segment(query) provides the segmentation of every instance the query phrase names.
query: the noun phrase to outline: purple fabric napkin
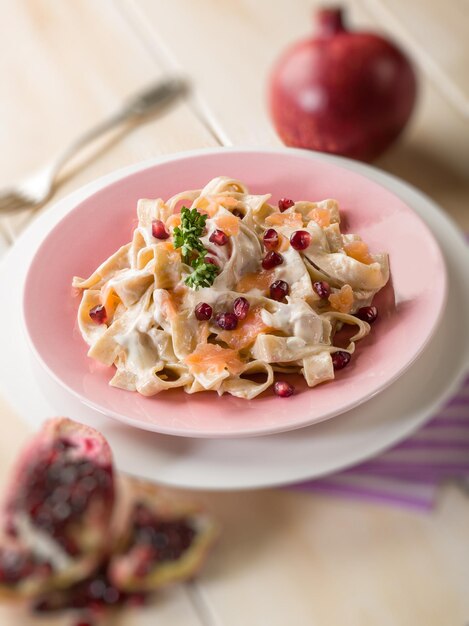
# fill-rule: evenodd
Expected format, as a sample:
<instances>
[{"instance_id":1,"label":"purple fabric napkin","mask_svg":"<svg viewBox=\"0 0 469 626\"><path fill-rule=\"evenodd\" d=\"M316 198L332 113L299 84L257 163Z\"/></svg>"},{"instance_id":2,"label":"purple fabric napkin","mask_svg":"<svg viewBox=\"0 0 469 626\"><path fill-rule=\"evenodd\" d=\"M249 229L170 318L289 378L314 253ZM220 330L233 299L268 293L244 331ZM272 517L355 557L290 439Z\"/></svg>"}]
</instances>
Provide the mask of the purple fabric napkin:
<instances>
[{"instance_id":1,"label":"purple fabric napkin","mask_svg":"<svg viewBox=\"0 0 469 626\"><path fill-rule=\"evenodd\" d=\"M444 408L428 423L412 436L381 455L347 470L325 478L306 482L295 485L294 489L326 493L373 500L428 510L435 504L438 488L445 481L457 481L467 487L469 483L469 376L460 390Z\"/></svg>"}]
</instances>

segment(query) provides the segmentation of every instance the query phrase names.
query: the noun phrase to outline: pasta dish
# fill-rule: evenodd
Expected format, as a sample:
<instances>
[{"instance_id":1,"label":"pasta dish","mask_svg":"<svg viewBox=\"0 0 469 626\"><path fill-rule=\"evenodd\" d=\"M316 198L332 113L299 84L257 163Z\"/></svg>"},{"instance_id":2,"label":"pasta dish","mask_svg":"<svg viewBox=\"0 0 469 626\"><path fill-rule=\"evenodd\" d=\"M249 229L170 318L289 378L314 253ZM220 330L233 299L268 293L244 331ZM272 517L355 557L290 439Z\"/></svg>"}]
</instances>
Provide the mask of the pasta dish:
<instances>
[{"instance_id":1,"label":"pasta dish","mask_svg":"<svg viewBox=\"0 0 469 626\"><path fill-rule=\"evenodd\" d=\"M82 292L78 313L78 327L89 348L88 356L107 366L116 366L110 385L149 396L180 386L188 393L210 390L251 400L272 386L279 397L293 394L293 386L281 377L290 373L301 373L310 388L329 380L352 359L356 342L367 336L378 312L371 302L390 277L387 254L371 252L358 235L341 233L338 202L328 199L316 202L283 198L275 205L269 204L270 194L253 195L241 181L222 176L213 179L201 190L184 191L166 201L143 199L137 205L138 223L131 242L119 249L86 279L75 277L72 285ZM343 346L338 345L338 333L345 325L356 328Z\"/></svg>"}]
</instances>

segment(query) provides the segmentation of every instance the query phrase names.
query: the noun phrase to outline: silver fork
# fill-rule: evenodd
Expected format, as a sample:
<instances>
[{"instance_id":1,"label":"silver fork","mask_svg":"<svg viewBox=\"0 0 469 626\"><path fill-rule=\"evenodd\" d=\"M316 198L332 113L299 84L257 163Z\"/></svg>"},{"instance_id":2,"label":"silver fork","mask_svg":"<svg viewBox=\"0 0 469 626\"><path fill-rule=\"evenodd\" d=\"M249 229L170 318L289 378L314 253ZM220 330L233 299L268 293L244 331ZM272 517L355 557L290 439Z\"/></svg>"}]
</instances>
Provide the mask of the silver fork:
<instances>
[{"instance_id":1,"label":"silver fork","mask_svg":"<svg viewBox=\"0 0 469 626\"><path fill-rule=\"evenodd\" d=\"M119 110L81 135L49 164L17 185L0 190L0 213L10 213L22 208L39 206L52 196L57 185L57 178L64 165L79 151L89 143L116 126L125 122L138 123L153 114L164 110L177 98L186 93L187 85L184 81L178 78L169 78L151 86L127 100Z\"/></svg>"}]
</instances>

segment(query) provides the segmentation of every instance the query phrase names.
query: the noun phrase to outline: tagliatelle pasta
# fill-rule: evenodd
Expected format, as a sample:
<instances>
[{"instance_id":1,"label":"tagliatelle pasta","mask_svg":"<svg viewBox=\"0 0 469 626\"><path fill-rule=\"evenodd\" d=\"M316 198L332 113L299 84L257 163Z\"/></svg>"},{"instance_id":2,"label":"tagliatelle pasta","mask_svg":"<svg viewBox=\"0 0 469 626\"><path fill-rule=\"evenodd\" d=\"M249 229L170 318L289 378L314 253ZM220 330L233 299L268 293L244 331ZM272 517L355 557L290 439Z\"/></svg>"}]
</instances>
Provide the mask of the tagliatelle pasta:
<instances>
[{"instance_id":1,"label":"tagliatelle pasta","mask_svg":"<svg viewBox=\"0 0 469 626\"><path fill-rule=\"evenodd\" d=\"M310 388L334 378L336 369L347 363L356 343L370 332L366 308L370 309L374 295L389 281L388 255L371 253L358 235L341 234L339 206L335 200L280 202L278 208L269 204L270 195L252 195L241 181L222 176L212 179L203 189L181 192L167 201L143 199L137 203L138 224L130 243L119 249L87 279L75 277L72 285L83 292L78 312L78 326L89 347L89 357L117 369L109 384L148 396L180 386L188 393L210 390L251 400L273 384L275 372L302 374ZM358 329L345 348L334 345L336 334L344 325L355 325Z\"/></svg>"}]
</instances>

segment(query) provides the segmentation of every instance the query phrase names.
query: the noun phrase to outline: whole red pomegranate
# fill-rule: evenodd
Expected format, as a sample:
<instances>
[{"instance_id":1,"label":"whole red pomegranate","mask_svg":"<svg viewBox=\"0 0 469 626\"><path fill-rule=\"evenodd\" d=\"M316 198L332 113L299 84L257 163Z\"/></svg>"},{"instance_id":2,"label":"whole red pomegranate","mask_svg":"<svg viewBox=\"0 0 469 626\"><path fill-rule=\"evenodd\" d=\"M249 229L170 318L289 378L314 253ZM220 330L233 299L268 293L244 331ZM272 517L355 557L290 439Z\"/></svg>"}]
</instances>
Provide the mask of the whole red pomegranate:
<instances>
[{"instance_id":1,"label":"whole red pomegranate","mask_svg":"<svg viewBox=\"0 0 469 626\"><path fill-rule=\"evenodd\" d=\"M416 99L416 78L409 60L393 43L373 33L348 31L343 24L343 11L339 8L323 8L316 15L318 33L314 38L299 42L286 51L274 67L270 82L270 110L278 134L287 145L338 154L361 160L370 161L382 153L397 137L409 119Z\"/></svg>"}]
</instances>

